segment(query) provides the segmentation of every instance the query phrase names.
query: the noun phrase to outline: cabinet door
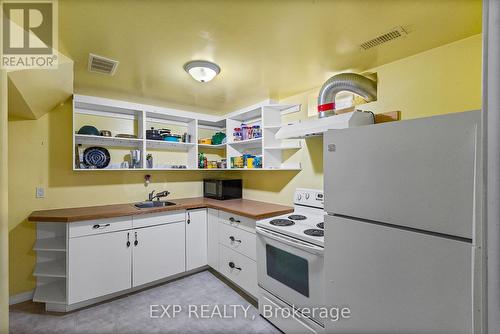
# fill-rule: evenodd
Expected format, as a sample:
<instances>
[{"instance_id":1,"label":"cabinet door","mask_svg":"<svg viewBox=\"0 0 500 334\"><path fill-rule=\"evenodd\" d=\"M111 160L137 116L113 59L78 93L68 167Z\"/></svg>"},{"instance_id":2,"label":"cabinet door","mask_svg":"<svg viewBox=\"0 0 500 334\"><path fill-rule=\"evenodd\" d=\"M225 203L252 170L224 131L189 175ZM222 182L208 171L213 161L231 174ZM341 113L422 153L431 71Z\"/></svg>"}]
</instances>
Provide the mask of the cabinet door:
<instances>
[{"instance_id":1,"label":"cabinet door","mask_svg":"<svg viewBox=\"0 0 500 334\"><path fill-rule=\"evenodd\" d=\"M218 233L219 228L218 217L218 210L212 209L208 209L207 228L208 235L207 256L208 265L217 270L218 270L218 240L219 242Z\"/></svg>"},{"instance_id":2,"label":"cabinet door","mask_svg":"<svg viewBox=\"0 0 500 334\"><path fill-rule=\"evenodd\" d=\"M68 303L71 304L102 296L123 290L131 288L131 250L132 246L127 246L127 237L133 233L129 230L74 238L69 239L68 268L69 275L68 282Z\"/></svg>"},{"instance_id":3,"label":"cabinet door","mask_svg":"<svg viewBox=\"0 0 500 334\"><path fill-rule=\"evenodd\" d=\"M132 244L133 250L133 285L134 287L180 273L185 271L185 237L184 222L176 222L167 224L145 228L133 230Z\"/></svg>"},{"instance_id":4,"label":"cabinet door","mask_svg":"<svg viewBox=\"0 0 500 334\"><path fill-rule=\"evenodd\" d=\"M196 268L207 265L207 209L195 209L186 211L186 270L190 270Z\"/></svg>"}]
</instances>

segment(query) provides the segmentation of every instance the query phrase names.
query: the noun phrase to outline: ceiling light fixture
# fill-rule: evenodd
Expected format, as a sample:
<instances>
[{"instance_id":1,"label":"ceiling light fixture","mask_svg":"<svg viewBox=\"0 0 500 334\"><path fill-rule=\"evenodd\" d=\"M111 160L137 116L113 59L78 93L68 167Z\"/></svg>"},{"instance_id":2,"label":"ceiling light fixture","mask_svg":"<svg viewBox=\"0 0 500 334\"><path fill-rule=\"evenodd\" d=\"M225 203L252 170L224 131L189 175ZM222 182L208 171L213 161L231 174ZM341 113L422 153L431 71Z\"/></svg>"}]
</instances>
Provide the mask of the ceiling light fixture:
<instances>
[{"instance_id":1,"label":"ceiling light fixture","mask_svg":"<svg viewBox=\"0 0 500 334\"><path fill-rule=\"evenodd\" d=\"M208 61L200 60L197 60L188 62L184 65L184 70L192 76L196 81L201 82L208 82L212 80L216 75L220 73L220 67L216 64Z\"/></svg>"}]
</instances>

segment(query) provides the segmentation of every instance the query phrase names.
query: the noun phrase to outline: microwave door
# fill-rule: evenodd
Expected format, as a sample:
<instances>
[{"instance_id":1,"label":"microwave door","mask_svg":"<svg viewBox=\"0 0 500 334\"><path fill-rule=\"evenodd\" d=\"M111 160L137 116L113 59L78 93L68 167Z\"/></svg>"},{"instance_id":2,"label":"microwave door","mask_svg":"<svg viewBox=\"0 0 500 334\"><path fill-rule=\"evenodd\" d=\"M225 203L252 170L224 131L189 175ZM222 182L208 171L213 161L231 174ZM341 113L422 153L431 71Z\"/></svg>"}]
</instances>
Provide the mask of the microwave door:
<instances>
[{"instance_id":1,"label":"microwave door","mask_svg":"<svg viewBox=\"0 0 500 334\"><path fill-rule=\"evenodd\" d=\"M215 184L216 190L214 196L215 198L220 199L224 199L223 188L223 182L221 181L216 181Z\"/></svg>"},{"instance_id":2,"label":"microwave door","mask_svg":"<svg viewBox=\"0 0 500 334\"><path fill-rule=\"evenodd\" d=\"M207 197L215 198L217 195L217 183L215 182L209 181L205 181L204 184L204 196Z\"/></svg>"}]
</instances>

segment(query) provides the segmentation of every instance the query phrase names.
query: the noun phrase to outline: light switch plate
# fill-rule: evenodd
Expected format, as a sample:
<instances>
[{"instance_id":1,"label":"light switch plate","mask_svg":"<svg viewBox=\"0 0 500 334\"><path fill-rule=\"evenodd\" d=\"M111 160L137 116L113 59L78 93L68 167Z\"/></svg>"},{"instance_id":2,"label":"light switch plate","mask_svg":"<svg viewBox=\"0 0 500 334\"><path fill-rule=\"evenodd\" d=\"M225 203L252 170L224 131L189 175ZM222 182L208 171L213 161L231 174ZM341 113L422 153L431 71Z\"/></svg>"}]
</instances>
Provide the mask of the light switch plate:
<instances>
[{"instance_id":1,"label":"light switch plate","mask_svg":"<svg viewBox=\"0 0 500 334\"><path fill-rule=\"evenodd\" d=\"M45 196L45 189L42 187L36 187L36 198L44 198Z\"/></svg>"}]
</instances>

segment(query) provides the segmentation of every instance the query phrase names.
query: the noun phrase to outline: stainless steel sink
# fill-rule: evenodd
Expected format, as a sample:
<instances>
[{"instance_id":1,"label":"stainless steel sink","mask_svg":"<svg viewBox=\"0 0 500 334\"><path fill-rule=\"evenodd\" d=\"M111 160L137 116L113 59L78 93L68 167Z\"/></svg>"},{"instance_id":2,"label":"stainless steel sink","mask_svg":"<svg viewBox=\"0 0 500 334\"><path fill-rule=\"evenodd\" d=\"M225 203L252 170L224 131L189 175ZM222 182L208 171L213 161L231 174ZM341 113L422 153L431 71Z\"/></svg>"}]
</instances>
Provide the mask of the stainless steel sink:
<instances>
[{"instance_id":1,"label":"stainless steel sink","mask_svg":"<svg viewBox=\"0 0 500 334\"><path fill-rule=\"evenodd\" d=\"M176 203L167 201L144 201L146 202L142 202L134 204L136 208L145 208L164 207L174 205L176 205Z\"/></svg>"}]
</instances>

